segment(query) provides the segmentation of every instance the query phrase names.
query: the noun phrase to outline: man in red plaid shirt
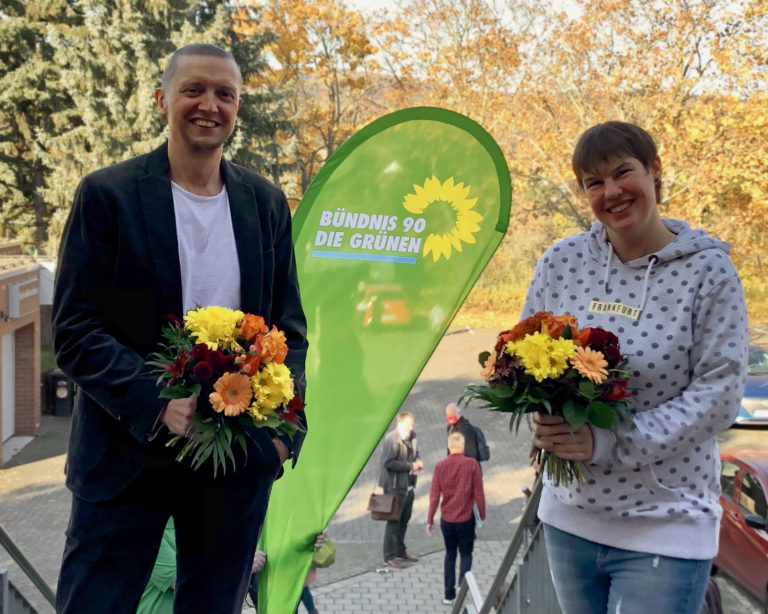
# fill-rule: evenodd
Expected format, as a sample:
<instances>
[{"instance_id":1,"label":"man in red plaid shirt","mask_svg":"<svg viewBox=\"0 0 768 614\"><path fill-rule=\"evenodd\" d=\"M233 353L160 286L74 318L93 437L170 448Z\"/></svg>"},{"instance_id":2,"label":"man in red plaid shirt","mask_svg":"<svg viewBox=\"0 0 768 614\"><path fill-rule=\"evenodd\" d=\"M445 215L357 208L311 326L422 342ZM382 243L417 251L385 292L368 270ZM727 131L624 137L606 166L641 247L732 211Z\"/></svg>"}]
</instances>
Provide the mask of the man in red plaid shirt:
<instances>
[{"instance_id":1,"label":"man in red plaid shirt","mask_svg":"<svg viewBox=\"0 0 768 614\"><path fill-rule=\"evenodd\" d=\"M480 465L476 459L464 456L465 438L460 432L453 432L448 437L449 456L436 464L430 490L430 503L427 521L427 531L431 536L434 531L434 516L441 498L441 529L445 545L444 574L445 591L443 603L447 605L452 603L456 595L455 569L458 550L461 556L460 563L459 586L463 580L465 573L471 569L476 520L474 508L476 507L480 519L485 520L485 502Z\"/></svg>"}]
</instances>

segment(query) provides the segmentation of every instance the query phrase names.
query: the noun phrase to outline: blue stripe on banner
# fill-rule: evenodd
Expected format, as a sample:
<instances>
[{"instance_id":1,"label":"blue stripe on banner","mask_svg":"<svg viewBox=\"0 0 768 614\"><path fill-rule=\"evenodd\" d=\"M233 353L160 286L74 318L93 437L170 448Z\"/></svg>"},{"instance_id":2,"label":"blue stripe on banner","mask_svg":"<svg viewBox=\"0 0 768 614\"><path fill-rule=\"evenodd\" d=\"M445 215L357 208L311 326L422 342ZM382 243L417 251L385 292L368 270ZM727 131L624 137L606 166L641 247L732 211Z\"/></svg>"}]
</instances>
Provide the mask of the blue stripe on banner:
<instances>
[{"instance_id":1,"label":"blue stripe on banner","mask_svg":"<svg viewBox=\"0 0 768 614\"><path fill-rule=\"evenodd\" d=\"M345 259L350 260L373 261L411 264L415 264L417 259L414 257L394 256L373 254L366 254L339 252L320 251L316 250L312 252L312 257L319 258Z\"/></svg>"}]
</instances>

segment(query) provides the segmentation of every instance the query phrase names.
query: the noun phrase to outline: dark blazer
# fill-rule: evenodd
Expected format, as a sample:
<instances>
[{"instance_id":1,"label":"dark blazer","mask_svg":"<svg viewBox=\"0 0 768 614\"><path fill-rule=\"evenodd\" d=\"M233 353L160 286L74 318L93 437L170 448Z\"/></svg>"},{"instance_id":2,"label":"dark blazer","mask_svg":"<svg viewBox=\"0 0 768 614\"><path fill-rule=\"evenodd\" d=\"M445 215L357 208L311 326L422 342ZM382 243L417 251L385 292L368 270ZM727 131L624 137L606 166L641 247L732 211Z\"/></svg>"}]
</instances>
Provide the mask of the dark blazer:
<instances>
[{"instance_id":1,"label":"dark blazer","mask_svg":"<svg viewBox=\"0 0 768 614\"><path fill-rule=\"evenodd\" d=\"M182 316L181 278L167 144L152 152L91 173L81 181L63 234L56 275L53 305L53 339L58 366L78 384L66 469L68 487L79 497L93 501L109 499L122 491L147 463L147 439L167 401L157 398L161 386L145 366L146 356L157 349L162 327L168 323L168 314ZM223 160L220 167L227 189L241 274L241 310L259 315L285 332L290 351L286 362L294 376L298 395L304 396L304 364L307 346L305 317L301 306L291 235L291 216L283 193L260 175ZM258 442L272 442L264 429L253 429ZM297 455L303 438L298 436L290 446Z\"/></svg>"},{"instance_id":2,"label":"dark blazer","mask_svg":"<svg viewBox=\"0 0 768 614\"><path fill-rule=\"evenodd\" d=\"M477 459L477 437L474 428L468 420L464 416L460 416L459 419L455 425L448 424L446 432L447 436L456 431L460 432L464 437L465 441L464 456L471 458ZM450 455L450 450L446 447L447 455Z\"/></svg>"}]
</instances>

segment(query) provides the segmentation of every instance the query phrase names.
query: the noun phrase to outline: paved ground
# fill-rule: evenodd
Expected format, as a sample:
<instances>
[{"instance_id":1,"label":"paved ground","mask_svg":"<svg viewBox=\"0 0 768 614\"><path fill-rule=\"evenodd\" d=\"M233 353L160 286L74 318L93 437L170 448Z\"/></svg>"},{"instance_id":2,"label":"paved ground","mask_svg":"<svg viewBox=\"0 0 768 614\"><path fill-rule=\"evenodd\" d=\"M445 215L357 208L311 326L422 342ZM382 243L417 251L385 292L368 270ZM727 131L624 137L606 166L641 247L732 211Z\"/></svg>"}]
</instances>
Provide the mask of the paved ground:
<instances>
[{"instance_id":1,"label":"paved ground","mask_svg":"<svg viewBox=\"0 0 768 614\"><path fill-rule=\"evenodd\" d=\"M495 331L456 329L445 336L402 407L415 413L420 449L426 467L417 487L413 518L406 538L411 553L422 557L418 563L401 570L383 569L381 551L384 523L370 521L365 508L378 463L379 451L375 452L327 529L337 546L337 562L330 568L319 570L313 592L318 610L324 613L393 614L406 610L415 614L448 613L450 608L442 604L442 541L438 532L430 538L424 531L432 466L445 455L443 407L457 398L466 383L479 380L476 354L493 346ZM49 584L55 587L71 497L63 485L63 465L70 419L44 416L38 436L14 456L0 473L0 522ZM528 436L510 434L506 417L470 407L466 414L472 422L483 428L492 450L492 459L483 465L489 518L478 534L473 569L477 574L481 590L488 590L524 505L520 488L533 480L527 462ZM11 579L42 614L53 612L7 554L0 548L0 568L8 568ZM719 579L727 614L747 614L758 611L758 605L726 579ZM766 445L765 431L737 429L723 435L722 444L729 447L744 443Z\"/></svg>"}]
</instances>

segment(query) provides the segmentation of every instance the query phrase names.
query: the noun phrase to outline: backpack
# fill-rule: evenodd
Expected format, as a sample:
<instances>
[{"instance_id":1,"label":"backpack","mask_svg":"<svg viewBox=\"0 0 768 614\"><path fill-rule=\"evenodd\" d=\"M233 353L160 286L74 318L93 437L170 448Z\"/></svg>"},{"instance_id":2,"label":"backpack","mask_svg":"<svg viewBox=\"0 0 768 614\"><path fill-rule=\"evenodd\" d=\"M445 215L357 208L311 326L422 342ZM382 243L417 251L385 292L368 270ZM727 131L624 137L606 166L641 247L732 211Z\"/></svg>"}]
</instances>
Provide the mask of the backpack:
<instances>
[{"instance_id":1,"label":"backpack","mask_svg":"<svg viewBox=\"0 0 768 614\"><path fill-rule=\"evenodd\" d=\"M477 445L477 455L476 457L478 461L487 461L491 458L490 450L483 432L478 426L472 425L476 435Z\"/></svg>"}]
</instances>

